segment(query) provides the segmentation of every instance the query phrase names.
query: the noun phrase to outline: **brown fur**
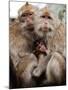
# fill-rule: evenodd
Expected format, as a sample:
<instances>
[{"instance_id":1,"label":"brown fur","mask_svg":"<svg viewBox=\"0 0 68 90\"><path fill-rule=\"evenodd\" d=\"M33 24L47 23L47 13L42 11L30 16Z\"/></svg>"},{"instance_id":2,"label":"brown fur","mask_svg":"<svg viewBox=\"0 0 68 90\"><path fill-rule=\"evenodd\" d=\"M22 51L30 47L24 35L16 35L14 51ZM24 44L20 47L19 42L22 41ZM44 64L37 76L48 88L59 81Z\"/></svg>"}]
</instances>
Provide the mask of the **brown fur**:
<instances>
[{"instance_id":1,"label":"brown fur","mask_svg":"<svg viewBox=\"0 0 68 90\"><path fill-rule=\"evenodd\" d=\"M19 10L18 14L19 12L19 15L17 19L12 23L10 25L9 38L10 36L9 40L10 52L10 56L13 63L14 67L16 71L17 77L20 78L21 78L22 82L21 84L23 88L24 87L35 86L35 82L32 80L32 76L31 74L35 66L36 68L37 64L37 60L36 58L32 53L32 47L34 38L35 34L34 36L34 30L33 32L34 28L34 11L35 13L34 8L31 4L26 4ZM29 8L27 7L32 7L30 8L29 9L30 12L28 12L28 9L27 11L28 15L27 13L26 16L23 16L23 14L26 12L22 12L25 10ZM22 13L22 14L21 16L20 13L21 11ZM24 21L21 20L24 18ZM30 11L33 10L32 12ZM20 82L19 80L18 82Z\"/></svg>"},{"instance_id":2,"label":"brown fur","mask_svg":"<svg viewBox=\"0 0 68 90\"><path fill-rule=\"evenodd\" d=\"M36 28L35 30L36 32L39 36L44 38L45 40L46 42L47 40L48 54L46 57L42 55L42 57L43 58L39 59L39 63L37 68L35 69L33 73L35 76L35 77L39 77L42 73L42 72L46 71L47 83L45 83L45 85L49 83L52 85L53 84L59 84L59 85L63 83L61 82L66 83L64 82L65 80L65 58L64 60L65 54L65 29L63 23L61 23L59 19L58 20L57 16L54 15L52 11L51 11L46 7L39 11L39 13L36 17ZM51 59L50 57L47 63L47 60L49 58L46 58L50 56L51 54Z\"/></svg>"}]
</instances>

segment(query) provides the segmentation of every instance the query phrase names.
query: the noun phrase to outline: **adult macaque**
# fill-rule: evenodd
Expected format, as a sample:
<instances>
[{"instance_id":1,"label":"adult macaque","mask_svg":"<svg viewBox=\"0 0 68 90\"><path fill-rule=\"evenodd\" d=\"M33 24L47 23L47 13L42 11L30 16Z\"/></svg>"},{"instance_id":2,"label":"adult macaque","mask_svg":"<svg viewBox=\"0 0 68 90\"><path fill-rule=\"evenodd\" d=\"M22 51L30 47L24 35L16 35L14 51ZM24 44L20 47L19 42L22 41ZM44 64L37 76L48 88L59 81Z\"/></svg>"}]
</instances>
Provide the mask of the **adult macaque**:
<instances>
[{"instance_id":1,"label":"adult macaque","mask_svg":"<svg viewBox=\"0 0 68 90\"><path fill-rule=\"evenodd\" d=\"M34 54L32 54L32 48L35 36L34 31L34 16L37 9L37 8L33 6L30 4L27 3L20 8L22 9L19 9L18 14L18 18L10 25L9 38L10 36L9 41L10 57L14 66L15 70L16 70L16 74L19 81L17 82L20 82L20 86L18 87L22 86L20 87L29 87L36 86L36 84L34 80L32 78L32 73L33 69L37 66L37 60Z\"/></svg>"},{"instance_id":2,"label":"adult macaque","mask_svg":"<svg viewBox=\"0 0 68 90\"><path fill-rule=\"evenodd\" d=\"M35 25L36 29L35 30L38 35L42 38L44 38L47 43L47 46L48 52L47 56L41 55L40 55L38 67L33 71L33 73L35 77L39 77L44 71L47 79L44 84L45 85L50 85L48 84L53 85L51 84L55 85L54 84L56 85L65 84L65 77L66 79L65 74L65 70L66 72L65 65L65 57L64 59L65 55L65 30L64 26L57 17L57 16L55 17L53 13L54 12L52 12L47 8L49 7L44 7L46 8L41 9L36 17L36 27Z\"/></svg>"}]
</instances>

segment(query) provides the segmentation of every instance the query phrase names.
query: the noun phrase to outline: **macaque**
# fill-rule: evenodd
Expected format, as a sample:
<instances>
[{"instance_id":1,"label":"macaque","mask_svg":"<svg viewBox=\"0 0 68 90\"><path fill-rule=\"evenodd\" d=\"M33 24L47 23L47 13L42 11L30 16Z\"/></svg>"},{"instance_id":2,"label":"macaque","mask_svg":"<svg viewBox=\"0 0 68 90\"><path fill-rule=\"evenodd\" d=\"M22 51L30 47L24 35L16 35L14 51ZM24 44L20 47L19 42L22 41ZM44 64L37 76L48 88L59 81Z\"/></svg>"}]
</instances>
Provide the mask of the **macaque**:
<instances>
[{"instance_id":1,"label":"macaque","mask_svg":"<svg viewBox=\"0 0 68 90\"><path fill-rule=\"evenodd\" d=\"M35 36L34 31L34 16L37 9L37 8L28 3L27 3L21 7L18 12L18 18L10 25L9 36L9 47L10 57L14 66L14 67L16 71L16 75L19 81L17 82L20 82L20 86L18 87L22 86L20 87L29 87L36 86L35 81L34 79L33 81L32 74L32 73L34 69L37 65L37 60L36 56L32 53L32 49Z\"/></svg>"},{"instance_id":2,"label":"macaque","mask_svg":"<svg viewBox=\"0 0 68 90\"><path fill-rule=\"evenodd\" d=\"M33 75L38 78L39 78L42 73L45 72L46 79L42 85L55 85L53 84L58 85L65 84L65 77L66 79L65 74L66 69L65 64L65 30L64 26L58 18L58 17L53 14L54 13L47 8L49 7L44 7L46 8L41 9L38 14L37 14L35 18L36 18L36 23L34 24L36 24L35 28L36 26L35 32L42 38L44 38L44 41L47 41L47 47L48 51L47 56L46 56L42 54L40 56L38 63L38 65L33 72Z\"/></svg>"},{"instance_id":3,"label":"macaque","mask_svg":"<svg viewBox=\"0 0 68 90\"><path fill-rule=\"evenodd\" d=\"M58 51L58 50L62 53L63 53L64 56L65 54L64 48L65 46L65 28L63 24L58 18L58 17L54 15L52 11L47 8L49 7L46 7L42 9L38 12L40 14L36 15L36 19L35 22L36 20L35 26L36 24L35 28L36 26L35 32L41 37L45 39L45 42L47 42L47 46L50 51L54 51L52 50L56 51L54 50ZM58 43L59 41L59 45Z\"/></svg>"},{"instance_id":4,"label":"macaque","mask_svg":"<svg viewBox=\"0 0 68 90\"><path fill-rule=\"evenodd\" d=\"M39 55L42 54L47 55L47 48L46 44L42 38L37 38L39 39L35 40L33 47L34 45L34 50L33 53L37 56L35 57L39 58ZM44 49L41 49L42 48Z\"/></svg>"}]
</instances>

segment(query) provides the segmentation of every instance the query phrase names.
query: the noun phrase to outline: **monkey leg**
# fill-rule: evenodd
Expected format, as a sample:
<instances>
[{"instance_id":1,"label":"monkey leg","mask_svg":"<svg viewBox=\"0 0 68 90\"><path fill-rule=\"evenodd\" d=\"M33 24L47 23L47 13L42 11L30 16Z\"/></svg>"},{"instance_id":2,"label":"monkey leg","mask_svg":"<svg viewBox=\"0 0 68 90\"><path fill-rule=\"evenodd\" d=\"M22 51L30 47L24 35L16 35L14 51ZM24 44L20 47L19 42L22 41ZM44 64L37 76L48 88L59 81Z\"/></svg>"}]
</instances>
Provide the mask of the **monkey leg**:
<instances>
[{"instance_id":1,"label":"monkey leg","mask_svg":"<svg viewBox=\"0 0 68 90\"><path fill-rule=\"evenodd\" d=\"M42 54L41 54L39 58L38 65L35 69L33 73L33 76L35 77L39 77L43 74L42 73L46 71L46 68L51 56L52 55L48 55L46 56Z\"/></svg>"},{"instance_id":2,"label":"monkey leg","mask_svg":"<svg viewBox=\"0 0 68 90\"><path fill-rule=\"evenodd\" d=\"M62 84L63 81L64 83L65 73L65 61L63 56L57 52L54 52L49 62L48 63L46 71L46 75L48 82L53 83L58 85Z\"/></svg>"}]
</instances>

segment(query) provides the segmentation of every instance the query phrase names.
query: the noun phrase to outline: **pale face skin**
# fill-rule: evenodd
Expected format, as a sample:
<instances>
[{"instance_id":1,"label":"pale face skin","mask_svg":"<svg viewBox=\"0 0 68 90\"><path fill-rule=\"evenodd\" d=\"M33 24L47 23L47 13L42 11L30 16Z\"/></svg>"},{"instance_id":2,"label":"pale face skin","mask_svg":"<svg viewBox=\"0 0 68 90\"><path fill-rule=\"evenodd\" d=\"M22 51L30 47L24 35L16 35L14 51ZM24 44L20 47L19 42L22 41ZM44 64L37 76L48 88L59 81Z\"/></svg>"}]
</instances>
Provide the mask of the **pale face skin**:
<instances>
[{"instance_id":1,"label":"pale face skin","mask_svg":"<svg viewBox=\"0 0 68 90\"><path fill-rule=\"evenodd\" d=\"M50 11L44 12L43 13L43 9L41 9L40 11L39 9L38 15L37 13L35 19L36 23L35 21L36 29L35 30L36 32L39 36L44 37L46 34L47 33L50 37L52 33L53 36L54 32L58 26L59 26L60 22L58 18L59 17L57 17L53 14L54 13ZM46 11L46 8L44 8L45 10Z\"/></svg>"},{"instance_id":2,"label":"pale face skin","mask_svg":"<svg viewBox=\"0 0 68 90\"><path fill-rule=\"evenodd\" d=\"M26 13L22 13L21 17L20 15L21 20L21 24L25 25L24 26L24 28L29 29L29 30L34 28L34 14L32 12L28 13L30 12Z\"/></svg>"}]
</instances>

